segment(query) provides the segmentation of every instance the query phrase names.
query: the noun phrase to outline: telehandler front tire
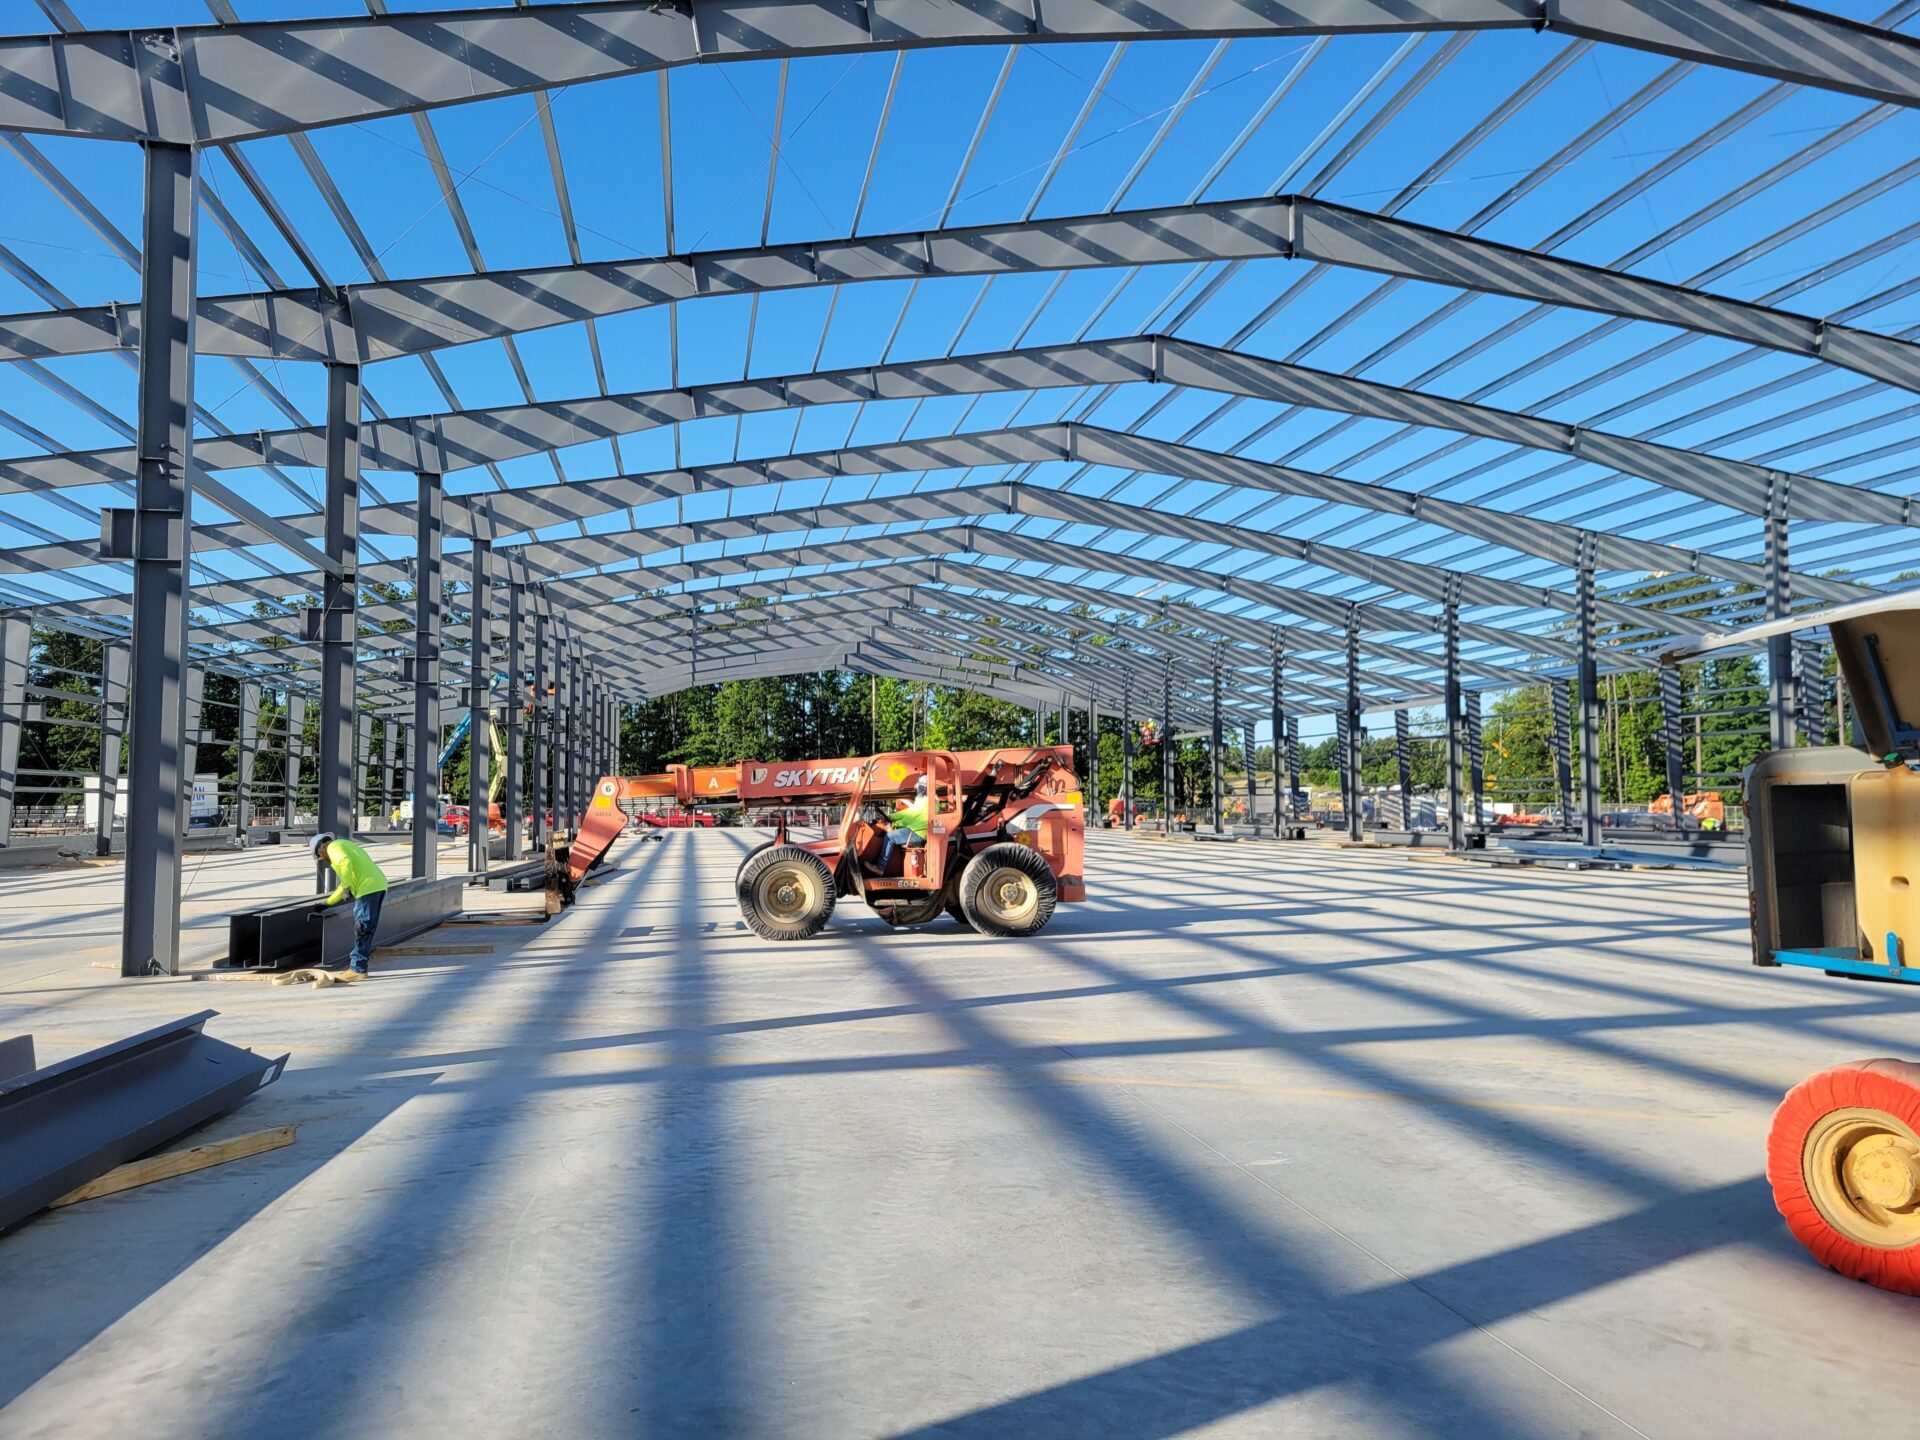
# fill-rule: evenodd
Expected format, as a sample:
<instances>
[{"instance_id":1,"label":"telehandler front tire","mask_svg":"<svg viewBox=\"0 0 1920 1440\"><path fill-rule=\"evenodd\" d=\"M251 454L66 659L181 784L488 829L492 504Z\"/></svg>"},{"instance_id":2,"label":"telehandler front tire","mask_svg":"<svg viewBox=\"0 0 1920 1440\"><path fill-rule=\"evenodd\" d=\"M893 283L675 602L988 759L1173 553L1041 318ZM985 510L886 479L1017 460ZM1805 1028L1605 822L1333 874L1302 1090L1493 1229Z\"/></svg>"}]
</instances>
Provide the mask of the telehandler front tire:
<instances>
[{"instance_id":1,"label":"telehandler front tire","mask_svg":"<svg viewBox=\"0 0 1920 1440\"><path fill-rule=\"evenodd\" d=\"M810 852L795 845L776 845L753 854L741 868L736 881L736 892L742 916L749 928L764 939L779 941L803 940L818 934L832 916L836 899L834 880L826 864Z\"/></svg>"}]
</instances>

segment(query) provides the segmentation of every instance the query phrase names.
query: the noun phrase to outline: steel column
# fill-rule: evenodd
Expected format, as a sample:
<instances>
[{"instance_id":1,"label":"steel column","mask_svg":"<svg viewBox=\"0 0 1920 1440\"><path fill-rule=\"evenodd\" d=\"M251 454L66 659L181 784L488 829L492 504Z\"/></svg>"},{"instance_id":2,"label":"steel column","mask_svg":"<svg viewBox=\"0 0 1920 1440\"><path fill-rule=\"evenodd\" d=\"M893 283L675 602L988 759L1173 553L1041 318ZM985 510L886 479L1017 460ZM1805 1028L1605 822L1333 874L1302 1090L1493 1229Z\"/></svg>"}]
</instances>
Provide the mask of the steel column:
<instances>
[{"instance_id":1,"label":"steel column","mask_svg":"<svg viewBox=\"0 0 1920 1440\"><path fill-rule=\"evenodd\" d=\"M1360 624L1358 607L1349 605L1345 635L1346 690L1344 701L1344 740L1342 746L1343 797L1349 839L1356 842L1362 838L1362 749L1359 657L1360 649Z\"/></svg>"},{"instance_id":2,"label":"steel column","mask_svg":"<svg viewBox=\"0 0 1920 1440\"><path fill-rule=\"evenodd\" d=\"M188 800L188 818L190 822L190 803L198 770L199 749L203 740L205 671L201 667L189 665L185 673L184 696L184 720L182 746L182 784Z\"/></svg>"},{"instance_id":3,"label":"steel column","mask_svg":"<svg viewBox=\"0 0 1920 1440\"><path fill-rule=\"evenodd\" d=\"M1483 822L1484 760L1481 696L1478 690L1465 695L1465 728L1469 783L1468 800L1471 823L1477 826Z\"/></svg>"},{"instance_id":4,"label":"steel column","mask_svg":"<svg viewBox=\"0 0 1920 1440\"><path fill-rule=\"evenodd\" d=\"M1683 675L1678 665L1662 665L1659 675L1659 692L1666 780L1672 808L1672 819L1676 829L1685 828L1685 801Z\"/></svg>"},{"instance_id":5,"label":"steel column","mask_svg":"<svg viewBox=\"0 0 1920 1440\"><path fill-rule=\"evenodd\" d=\"M1170 835L1173 829L1175 766L1173 720L1174 662L1171 654L1163 661L1162 718L1160 737L1161 760L1162 820L1163 833Z\"/></svg>"},{"instance_id":6,"label":"steel column","mask_svg":"<svg viewBox=\"0 0 1920 1440\"><path fill-rule=\"evenodd\" d=\"M1601 784L1599 742L1600 698L1598 685L1594 566L1591 562L1592 542L1583 542L1589 562L1579 566L1577 587L1578 615L1577 637L1578 729L1581 777L1580 803L1582 844L1597 847L1601 837Z\"/></svg>"},{"instance_id":7,"label":"steel column","mask_svg":"<svg viewBox=\"0 0 1920 1440\"><path fill-rule=\"evenodd\" d=\"M1791 610L1791 574L1789 564L1789 524L1787 516L1787 477L1776 476L1771 486L1765 526L1766 616L1770 622L1785 619ZM1767 638L1769 734L1772 749L1788 749L1796 743L1794 718L1796 681L1793 659L1793 636L1782 633Z\"/></svg>"},{"instance_id":8,"label":"steel column","mask_svg":"<svg viewBox=\"0 0 1920 1440\"><path fill-rule=\"evenodd\" d=\"M1088 707L1088 771L1086 779L1086 792L1092 799L1094 810L1099 806L1099 729L1097 696L1090 696Z\"/></svg>"},{"instance_id":9,"label":"steel column","mask_svg":"<svg viewBox=\"0 0 1920 1440\"><path fill-rule=\"evenodd\" d=\"M1464 783L1465 755L1467 746L1461 681L1458 586L1450 585L1443 611L1444 669L1444 713L1446 736L1446 778L1448 801L1448 843L1451 850L1463 850L1466 844L1466 825Z\"/></svg>"},{"instance_id":10,"label":"steel column","mask_svg":"<svg viewBox=\"0 0 1920 1440\"><path fill-rule=\"evenodd\" d=\"M440 741L440 650L443 598L442 562L444 486L442 474L424 469L416 474L416 544L414 561L415 617L412 663L413 722L409 745L412 772L411 873L414 878L431 879L437 877L437 825L440 808L439 774L436 762Z\"/></svg>"},{"instance_id":11,"label":"steel column","mask_svg":"<svg viewBox=\"0 0 1920 1440\"><path fill-rule=\"evenodd\" d=\"M1829 686L1824 673L1825 640L1803 638L1796 639L1793 652L1795 659L1795 722L1799 736L1816 746L1835 743L1829 738L1826 705Z\"/></svg>"},{"instance_id":12,"label":"steel column","mask_svg":"<svg viewBox=\"0 0 1920 1440\"><path fill-rule=\"evenodd\" d=\"M1284 690L1285 649L1277 631L1271 641L1271 674L1270 723L1273 737L1276 838L1280 838L1280 826L1293 818L1293 799L1298 779L1285 763L1287 721Z\"/></svg>"},{"instance_id":13,"label":"steel column","mask_svg":"<svg viewBox=\"0 0 1920 1440\"><path fill-rule=\"evenodd\" d=\"M1210 792L1211 828L1217 831L1225 830L1226 798L1224 794L1223 735L1223 661L1222 646L1216 641L1212 652L1210 736Z\"/></svg>"},{"instance_id":14,"label":"steel column","mask_svg":"<svg viewBox=\"0 0 1920 1440\"><path fill-rule=\"evenodd\" d=\"M491 540L476 535L468 558L471 570L468 710L469 726L467 739L469 764L468 809L468 869L478 876L487 870L490 833L489 764L490 753L489 698L491 671L489 609Z\"/></svg>"},{"instance_id":15,"label":"steel column","mask_svg":"<svg viewBox=\"0 0 1920 1440\"><path fill-rule=\"evenodd\" d=\"M369 773L373 768L372 715L364 711L356 711L354 727L353 789L352 825L358 830L360 816L370 813L372 808L369 804Z\"/></svg>"},{"instance_id":16,"label":"steel column","mask_svg":"<svg viewBox=\"0 0 1920 1440\"><path fill-rule=\"evenodd\" d=\"M1122 803L1121 829L1132 830L1134 820L1134 732L1131 707L1131 682L1122 689L1121 740L1122 769L1119 790Z\"/></svg>"},{"instance_id":17,"label":"steel column","mask_svg":"<svg viewBox=\"0 0 1920 1440\"><path fill-rule=\"evenodd\" d=\"M254 807L252 788L254 783L255 761L259 743L259 725L262 690L257 682L248 681L241 684L239 690L238 752L236 769L234 814L236 832L243 837L252 822Z\"/></svg>"},{"instance_id":18,"label":"steel column","mask_svg":"<svg viewBox=\"0 0 1920 1440\"><path fill-rule=\"evenodd\" d=\"M99 789L95 831L96 855L104 858L111 853L111 841L117 809L122 758L122 739L127 729L129 653L124 647L106 644L103 648L97 780ZM129 852L136 832L142 828L133 821L130 793L127 838ZM123 948L123 975L155 973L151 967L128 972ZM181 833L174 836L173 852L177 860L185 822L182 814ZM177 959L173 968L164 973L177 973ZM158 953L150 958L161 962Z\"/></svg>"},{"instance_id":19,"label":"steel column","mask_svg":"<svg viewBox=\"0 0 1920 1440\"><path fill-rule=\"evenodd\" d=\"M1562 825L1572 827L1574 808L1574 737L1573 698L1567 681L1552 678L1547 683L1551 724L1550 746L1554 768L1553 779Z\"/></svg>"},{"instance_id":20,"label":"steel column","mask_svg":"<svg viewBox=\"0 0 1920 1440\"><path fill-rule=\"evenodd\" d=\"M507 588L508 600L504 703L506 713L504 771L503 818L506 830L506 860L520 859L523 847L522 774L524 672L521 619L525 593L523 584L511 583Z\"/></svg>"},{"instance_id":21,"label":"steel column","mask_svg":"<svg viewBox=\"0 0 1920 1440\"><path fill-rule=\"evenodd\" d=\"M532 704L530 798L535 851L544 855L551 829L547 814L551 805L549 781L550 748L548 719L551 703L546 691L546 678L548 674L547 641L547 620L543 604L535 608L533 619L533 650L528 670L531 681L529 689Z\"/></svg>"},{"instance_id":22,"label":"steel column","mask_svg":"<svg viewBox=\"0 0 1920 1440\"><path fill-rule=\"evenodd\" d=\"M132 716L121 974L178 973L181 861L186 815L180 765L185 724L183 687L188 625L188 562L191 528L191 426L196 298L197 151L187 146L149 142L145 148L145 197L141 262L141 340L138 363L135 505L131 543L122 557L133 560L132 637L135 695ZM102 790L102 813L109 811L110 797Z\"/></svg>"},{"instance_id":23,"label":"steel column","mask_svg":"<svg viewBox=\"0 0 1920 1440\"><path fill-rule=\"evenodd\" d=\"M386 713L382 718L379 800L381 815L388 818L391 827L397 831L397 825L390 818L399 798L405 792L399 772L399 735L401 726L398 717Z\"/></svg>"},{"instance_id":24,"label":"steel column","mask_svg":"<svg viewBox=\"0 0 1920 1440\"><path fill-rule=\"evenodd\" d=\"M358 366L331 363L326 367L327 398L324 548L327 556L342 567L343 574L324 576L317 638L320 643L321 714L316 761L318 830L338 835L348 835L353 825L356 788L353 775L357 578L361 452L360 436L361 388ZM316 884L322 893L333 887L328 865L317 863Z\"/></svg>"},{"instance_id":25,"label":"steel column","mask_svg":"<svg viewBox=\"0 0 1920 1440\"><path fill-rule=\"evenodd\" d=\"M1257 812L1257 783L1255 771L1256 753L1254 723L1250 718L1242 721L1242 747L1247 791L1246 795L1248 823L1253 827L1257 839L1259 829L1259 822Z\"/></svg>"},{"instance_id":26,"label":"steel column","mask_svg":"<svg viewBox=\"0 0 1920 1440\"><path fill-rule=\"evenodd\" d=\"M1411 741L1409 717L1406 709L1397 709L1393 714L1396 772L1401 805L1401 827L1409 831L1415 829L1412 806Z\"/></svg>"},{"instance_id":27,"label":"steel column","mask_svg":"<svg viewBox=\"0 0 1920 1440\"><path fill-rule=\"evenodd\" d=\"M285 796L283 825L293 825L298 802L301 759L304 741L306 697L289 689L286 694L286 746L283 770L283 781Z\"/></svg>"},{"instance_id":28,"label":"steel column","mask_svg":"<svg viewBox=\"0 0 1920 1440\"><path fill-rule=\"evenodd\" d=\"M577 655L569 645L566 660L565 689L566 724L565 729L565 799L568 830L577 830L581 818L579 806L580 775L583 768L581 752L582 723L581 704L581 665Z\"/></svg>"},{"instance_id":29,"label":"steel column","mask_svg":"<svg viewBox=\"0 0 1920 1440\"><path fill-rule=\"evenodd\" d=\"M0 620L0 847L8 846L17 797L20 753L26 703L26 687L31 644L31 623L24 617Z\"/></svg>"}]
</instances>

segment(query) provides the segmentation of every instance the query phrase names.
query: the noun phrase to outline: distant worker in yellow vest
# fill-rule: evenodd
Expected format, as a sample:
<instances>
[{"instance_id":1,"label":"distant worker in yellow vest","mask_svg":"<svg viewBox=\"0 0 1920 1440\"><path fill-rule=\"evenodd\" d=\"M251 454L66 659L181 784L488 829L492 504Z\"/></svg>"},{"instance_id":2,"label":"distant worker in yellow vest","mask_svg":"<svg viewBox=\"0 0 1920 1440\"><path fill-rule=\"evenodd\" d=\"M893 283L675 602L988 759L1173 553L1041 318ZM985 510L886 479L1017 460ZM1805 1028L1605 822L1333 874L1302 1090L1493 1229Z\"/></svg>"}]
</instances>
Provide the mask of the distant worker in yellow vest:
<instances>
[{"instance_id":1,"label":"distant worker in yellow vest","mask_svg":"<svg viewBox=\"0 0 1920 1440\"><path fill-rule=\"evenodd\" d=\"M321 831L312 839L311 850L316 859L322 859L332 868L338 887L313 911L316 915L351 895L354 901L355 937L348 964L352 974L363 978L368 975L381 910L388 887L387 878L365 849L356 842Z\"/></svg>"},{"instance_id":2,"label":"distant worker in yellow vest","mask_svg":"<svg viewBox=\"0 0 1920 1440\"><path fill-rule=\"evenodd\" d=\"M928 779L923 775L916 782L914 798L911 803L884 816L889 826L879 861L880 874L885 875L895 852L911 847L923 846L927 843L930 803Z\"/></svg>"}]
</instances>

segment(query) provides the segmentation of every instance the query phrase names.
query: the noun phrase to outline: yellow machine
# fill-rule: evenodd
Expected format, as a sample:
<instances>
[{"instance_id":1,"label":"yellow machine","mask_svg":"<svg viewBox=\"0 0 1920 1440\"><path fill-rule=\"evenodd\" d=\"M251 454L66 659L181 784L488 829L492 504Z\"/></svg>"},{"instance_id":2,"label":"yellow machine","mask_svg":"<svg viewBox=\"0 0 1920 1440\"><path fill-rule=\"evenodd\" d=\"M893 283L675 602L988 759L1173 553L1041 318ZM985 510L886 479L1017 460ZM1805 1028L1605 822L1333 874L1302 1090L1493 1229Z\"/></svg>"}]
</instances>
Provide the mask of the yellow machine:
<instances>
[{"instance_id":1,"label":"yellow machine","mask_svg":"<svg viewBox=\"0 0 1920 1440\"><path fill-rule=\"evenodd\" d=\"M1837 977L1920 983L1920 669L1920 593L1911 592L1819 612L1680 647L1663 657L1671 662L1813 626L1827 627L1864 745L1771 751L1748 770L1744 788L1755 965L1807 966ZM1903 1293L1920 1295L1920 1065L1890 1058L1845 1063L1809 1077L1788 1093L1772 1120L1766 1167L1777 1206L1795 1236L1823 1263L1840 1273Z\"/></svg>"}]
</instances>

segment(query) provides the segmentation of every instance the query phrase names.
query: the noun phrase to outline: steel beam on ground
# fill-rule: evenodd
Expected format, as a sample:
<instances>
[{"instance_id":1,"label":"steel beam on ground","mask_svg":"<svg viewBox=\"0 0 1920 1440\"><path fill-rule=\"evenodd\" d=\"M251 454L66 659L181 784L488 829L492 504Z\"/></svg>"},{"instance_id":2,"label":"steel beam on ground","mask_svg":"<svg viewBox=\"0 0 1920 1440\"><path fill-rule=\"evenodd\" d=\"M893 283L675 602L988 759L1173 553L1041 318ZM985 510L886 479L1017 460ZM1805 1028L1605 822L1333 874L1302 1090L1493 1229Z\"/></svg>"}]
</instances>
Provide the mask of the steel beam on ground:
<instances>
[{"instance_id":1,"label":"steel beam on ground","mask_svg":"<svg viewBox=\"0 0 1920 1440\"><path fill-rule=\"evenodd\" d=\"M128 543L112 553L133 562L133 685L121 972L125 977L178 973L182 860L186 816L181 760L185 726L183 685L187 651L189 553L191 530L191 418L197 306L196 289L197 154L185 146L154 143L145 147L141 277L141 313L165 322L150 324L140 346L137 383L138 472ZM102 787L101 812L109 812L111 798Z\"/></svg>"},{"instance_id":2,"label":"steel beam on ground","mask_svg":"<svg viewBox=\"0 0 1920 1440\"><path fill-rule=\"evenodd\" d=\"M27 700L27 679L32 637L30 622L24 618L0 618L0 848L9 845L19 786L19 763Z\"/></svg>"},{"instance_id":3,"label":"steel beam on ground","mask_svg":"<svg viewBox=\"0 0 1920 1440\"><path fill-rule=\"evenodd\" d=\"M437 829L440 805L438 759L440 722L440 650L443 600L441 568L444 533L444 484L442 474L423 469L416 474L412 696L413 713L410 752L413 776L410 867L412 878L430 880L437 876Z\"/></svg>"},{"instance_id":4,"label":"steel beam on ground","mask_svg":"<svg viewBox=\"0 0 1920 1440\"><path fill-rule=\"evenodd\" d=\"M353 766L357 632L358 555L359 545L361 382L357 365L327 365L327 443L325 483L325 549L343 568L343 574L324 577L321 604L308 638L319 640L321 709L316 762L318 831L344 837L352 831L355 809ZM326 894L337 883L323 858L316 864L316 887Z\"/></svg>"},{"instance_id":5,"label":"steel beam on ground","mask_svg":"<svg viewBox=\"0 0 1920 1440\"><path fill-rule=\"evenodd\" d=\"M490 754L489 695L492 668L490 623L491 585L491 538L476 535L469 555L471 586L468 597L470 624L468 687L468 871L483 876L488 866L490 834L489 759Z\"/></svg>"},{"instance_id":6,"label":"steel beam on ground","mask_svg":"<svg viewBox=\"0 0 1920 1440\"><path fill-rule=\"evenodd\" d=\"M684 8L632 1L174 27L160 46L145 31L106 31L0 39L0 129L187 145L221 144L695 64L895 51L952 44L1115 44L1202 37L1222 39L1440 30L1548 31L1898 105L1920 104L1920 47L1903 35L1805 7L1720 0L1424 0L1387 8L1308 0L1282 6L1143 7L1132 0L1085 0L1071 5L906 5L887 0L840 0L832 5L794 5L755 0L706 0Z\"/></svg>"}]
</instances>

